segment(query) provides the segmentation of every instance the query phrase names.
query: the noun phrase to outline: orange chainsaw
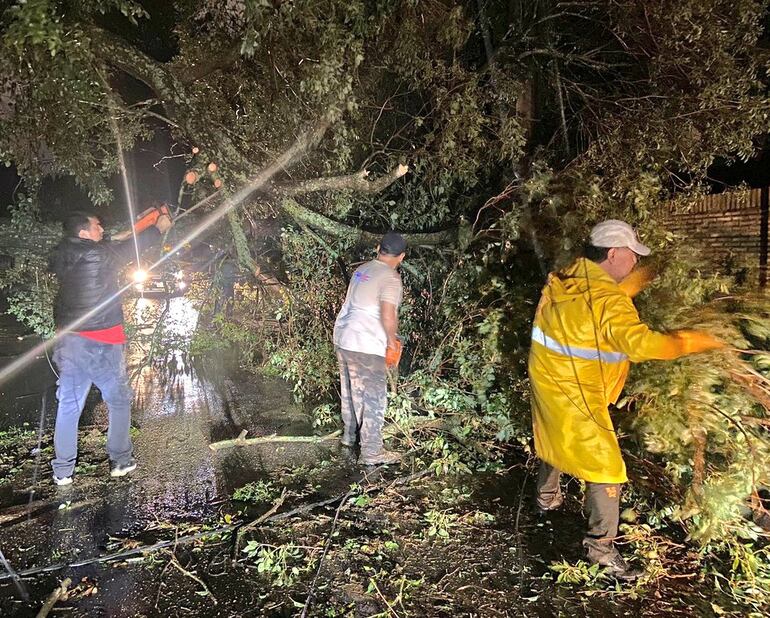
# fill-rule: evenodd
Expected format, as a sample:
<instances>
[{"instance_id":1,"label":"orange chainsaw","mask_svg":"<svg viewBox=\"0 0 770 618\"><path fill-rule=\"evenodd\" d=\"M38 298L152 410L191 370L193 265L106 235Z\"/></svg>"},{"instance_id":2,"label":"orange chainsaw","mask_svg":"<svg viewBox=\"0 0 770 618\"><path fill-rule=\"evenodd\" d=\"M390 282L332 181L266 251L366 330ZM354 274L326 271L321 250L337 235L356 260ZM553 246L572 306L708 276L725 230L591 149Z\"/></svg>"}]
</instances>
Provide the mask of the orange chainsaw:
<instances>
[{"instance_id":1,"label":"orange chainsaw","mask_svg":"<svg viewBox=\"0 0 770 618\"><path fill-rule=\"evenodd\" d=\"M156 224L159 218L165 215L172 219L168 204L162 204L159 206L148 209L137 215L137 219L133 227L135 233L139 233Z\"/></svg>"}]
</instances>

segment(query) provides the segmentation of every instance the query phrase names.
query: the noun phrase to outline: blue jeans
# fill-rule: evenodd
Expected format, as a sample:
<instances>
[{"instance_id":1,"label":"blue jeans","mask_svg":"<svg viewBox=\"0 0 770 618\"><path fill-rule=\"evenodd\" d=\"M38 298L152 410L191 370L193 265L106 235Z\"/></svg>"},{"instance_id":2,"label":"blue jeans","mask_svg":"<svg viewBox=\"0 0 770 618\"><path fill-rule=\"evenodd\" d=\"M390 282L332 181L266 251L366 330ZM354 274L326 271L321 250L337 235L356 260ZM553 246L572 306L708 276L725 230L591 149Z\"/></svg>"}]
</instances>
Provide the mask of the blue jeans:
<instances>
[{"instance_id":1,"label":"blue jeans","mask_svg":"<svg viewBox=\"0 0 770 618\"><path fill-rule=\"evenodd\" d=\"M92 384L98 387L108 408L109 420L106 449L112 465L125 465L131 460L133 449L129 433L130 425L130 410L133 394L129 385L123 353L124 345L107 344L87 339L75 334L66 334L61 339L54 353L53 359L59 370L58 388L57 392L58 404L54 437L55 459L51 460L54 473L58 478L72 476L77 456L78 426L81 413Z\"/></svg>"}]
</instances>

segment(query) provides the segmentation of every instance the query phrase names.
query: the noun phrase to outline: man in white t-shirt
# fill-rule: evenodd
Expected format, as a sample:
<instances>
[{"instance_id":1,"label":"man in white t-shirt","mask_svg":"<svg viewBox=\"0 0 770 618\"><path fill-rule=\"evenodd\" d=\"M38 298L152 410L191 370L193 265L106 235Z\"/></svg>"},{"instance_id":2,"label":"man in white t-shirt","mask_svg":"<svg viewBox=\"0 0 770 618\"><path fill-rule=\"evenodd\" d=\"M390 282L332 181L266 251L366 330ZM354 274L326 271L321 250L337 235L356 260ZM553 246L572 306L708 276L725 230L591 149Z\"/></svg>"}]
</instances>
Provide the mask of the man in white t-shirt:
<instances>
[{"instance_id":1,"label":"man in white t-shirt","mask_svg":"<svg viewBox=\"0 0 770 618\"><path fill-rule=\"evenodd\" d=\"M343 446L353 450L358 442L360 446L359 462L365 465L377 465L397 462L401 455L383 449L382 429L387 401L386 355L390 359L401 346L398 336L398 308L402 300L403 288L397 268L405 256L406 240L396 232L389 232L382 238L377 258L360 266L353 274L344 303L337 317L334 328L334 343L340 368L342 417L344 424Z\"/></svg>"}]
</instances>

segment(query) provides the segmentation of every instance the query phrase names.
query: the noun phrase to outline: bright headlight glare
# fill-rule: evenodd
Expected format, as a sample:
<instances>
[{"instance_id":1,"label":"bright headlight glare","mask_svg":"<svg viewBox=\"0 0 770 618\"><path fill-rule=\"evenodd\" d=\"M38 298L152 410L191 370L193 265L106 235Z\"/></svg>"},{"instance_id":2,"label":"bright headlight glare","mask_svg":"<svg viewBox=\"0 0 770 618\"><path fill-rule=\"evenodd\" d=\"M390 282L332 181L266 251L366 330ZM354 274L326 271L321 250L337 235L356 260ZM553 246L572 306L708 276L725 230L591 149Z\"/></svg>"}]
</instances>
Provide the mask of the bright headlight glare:
<instances>
[{"instance_id":1,"label":"bright headlight glare","mask_svg":"<svg viewBox=\"0 0 770 618\"><path fill-rule=\"evenodd\" d=\"M142 283L146 281L147 277L147 272L143 270L139 269L133 273L132 278L135 283Z\"/></svg>"},{"instance_id":2,"label":"bright headlight glare","mask_svg":"<svg viewBox=\"0 0 770 618\"><path fill-rule=\"evenodd\" d=\"M175 273L175 278L178 280L182 280L184 277L184 272L180 270Z\"/></svg>"}]
</instances>

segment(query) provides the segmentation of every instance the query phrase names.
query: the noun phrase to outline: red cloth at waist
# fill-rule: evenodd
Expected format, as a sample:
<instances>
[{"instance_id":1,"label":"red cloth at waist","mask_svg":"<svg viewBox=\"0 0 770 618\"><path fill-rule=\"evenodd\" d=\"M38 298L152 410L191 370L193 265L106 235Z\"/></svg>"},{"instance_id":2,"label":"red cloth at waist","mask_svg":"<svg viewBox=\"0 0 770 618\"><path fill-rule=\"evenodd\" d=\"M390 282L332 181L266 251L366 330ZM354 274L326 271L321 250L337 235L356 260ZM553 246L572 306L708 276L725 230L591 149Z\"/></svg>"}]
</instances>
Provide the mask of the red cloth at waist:
<instances>
[{"instance_id":1,"label":"red cloth at waist","mask_svg":"<svg viewBox=\"0 0 770 618\"><path fill-rule=\"evenodd\" d=\"M85 331L78 331L77 334L88 339L94 340L101 343L112 344L125 344L127 340L125 334L124 329L122 324L118 324L112 327L104 329Z\"/></svg>"}]
</instances>

